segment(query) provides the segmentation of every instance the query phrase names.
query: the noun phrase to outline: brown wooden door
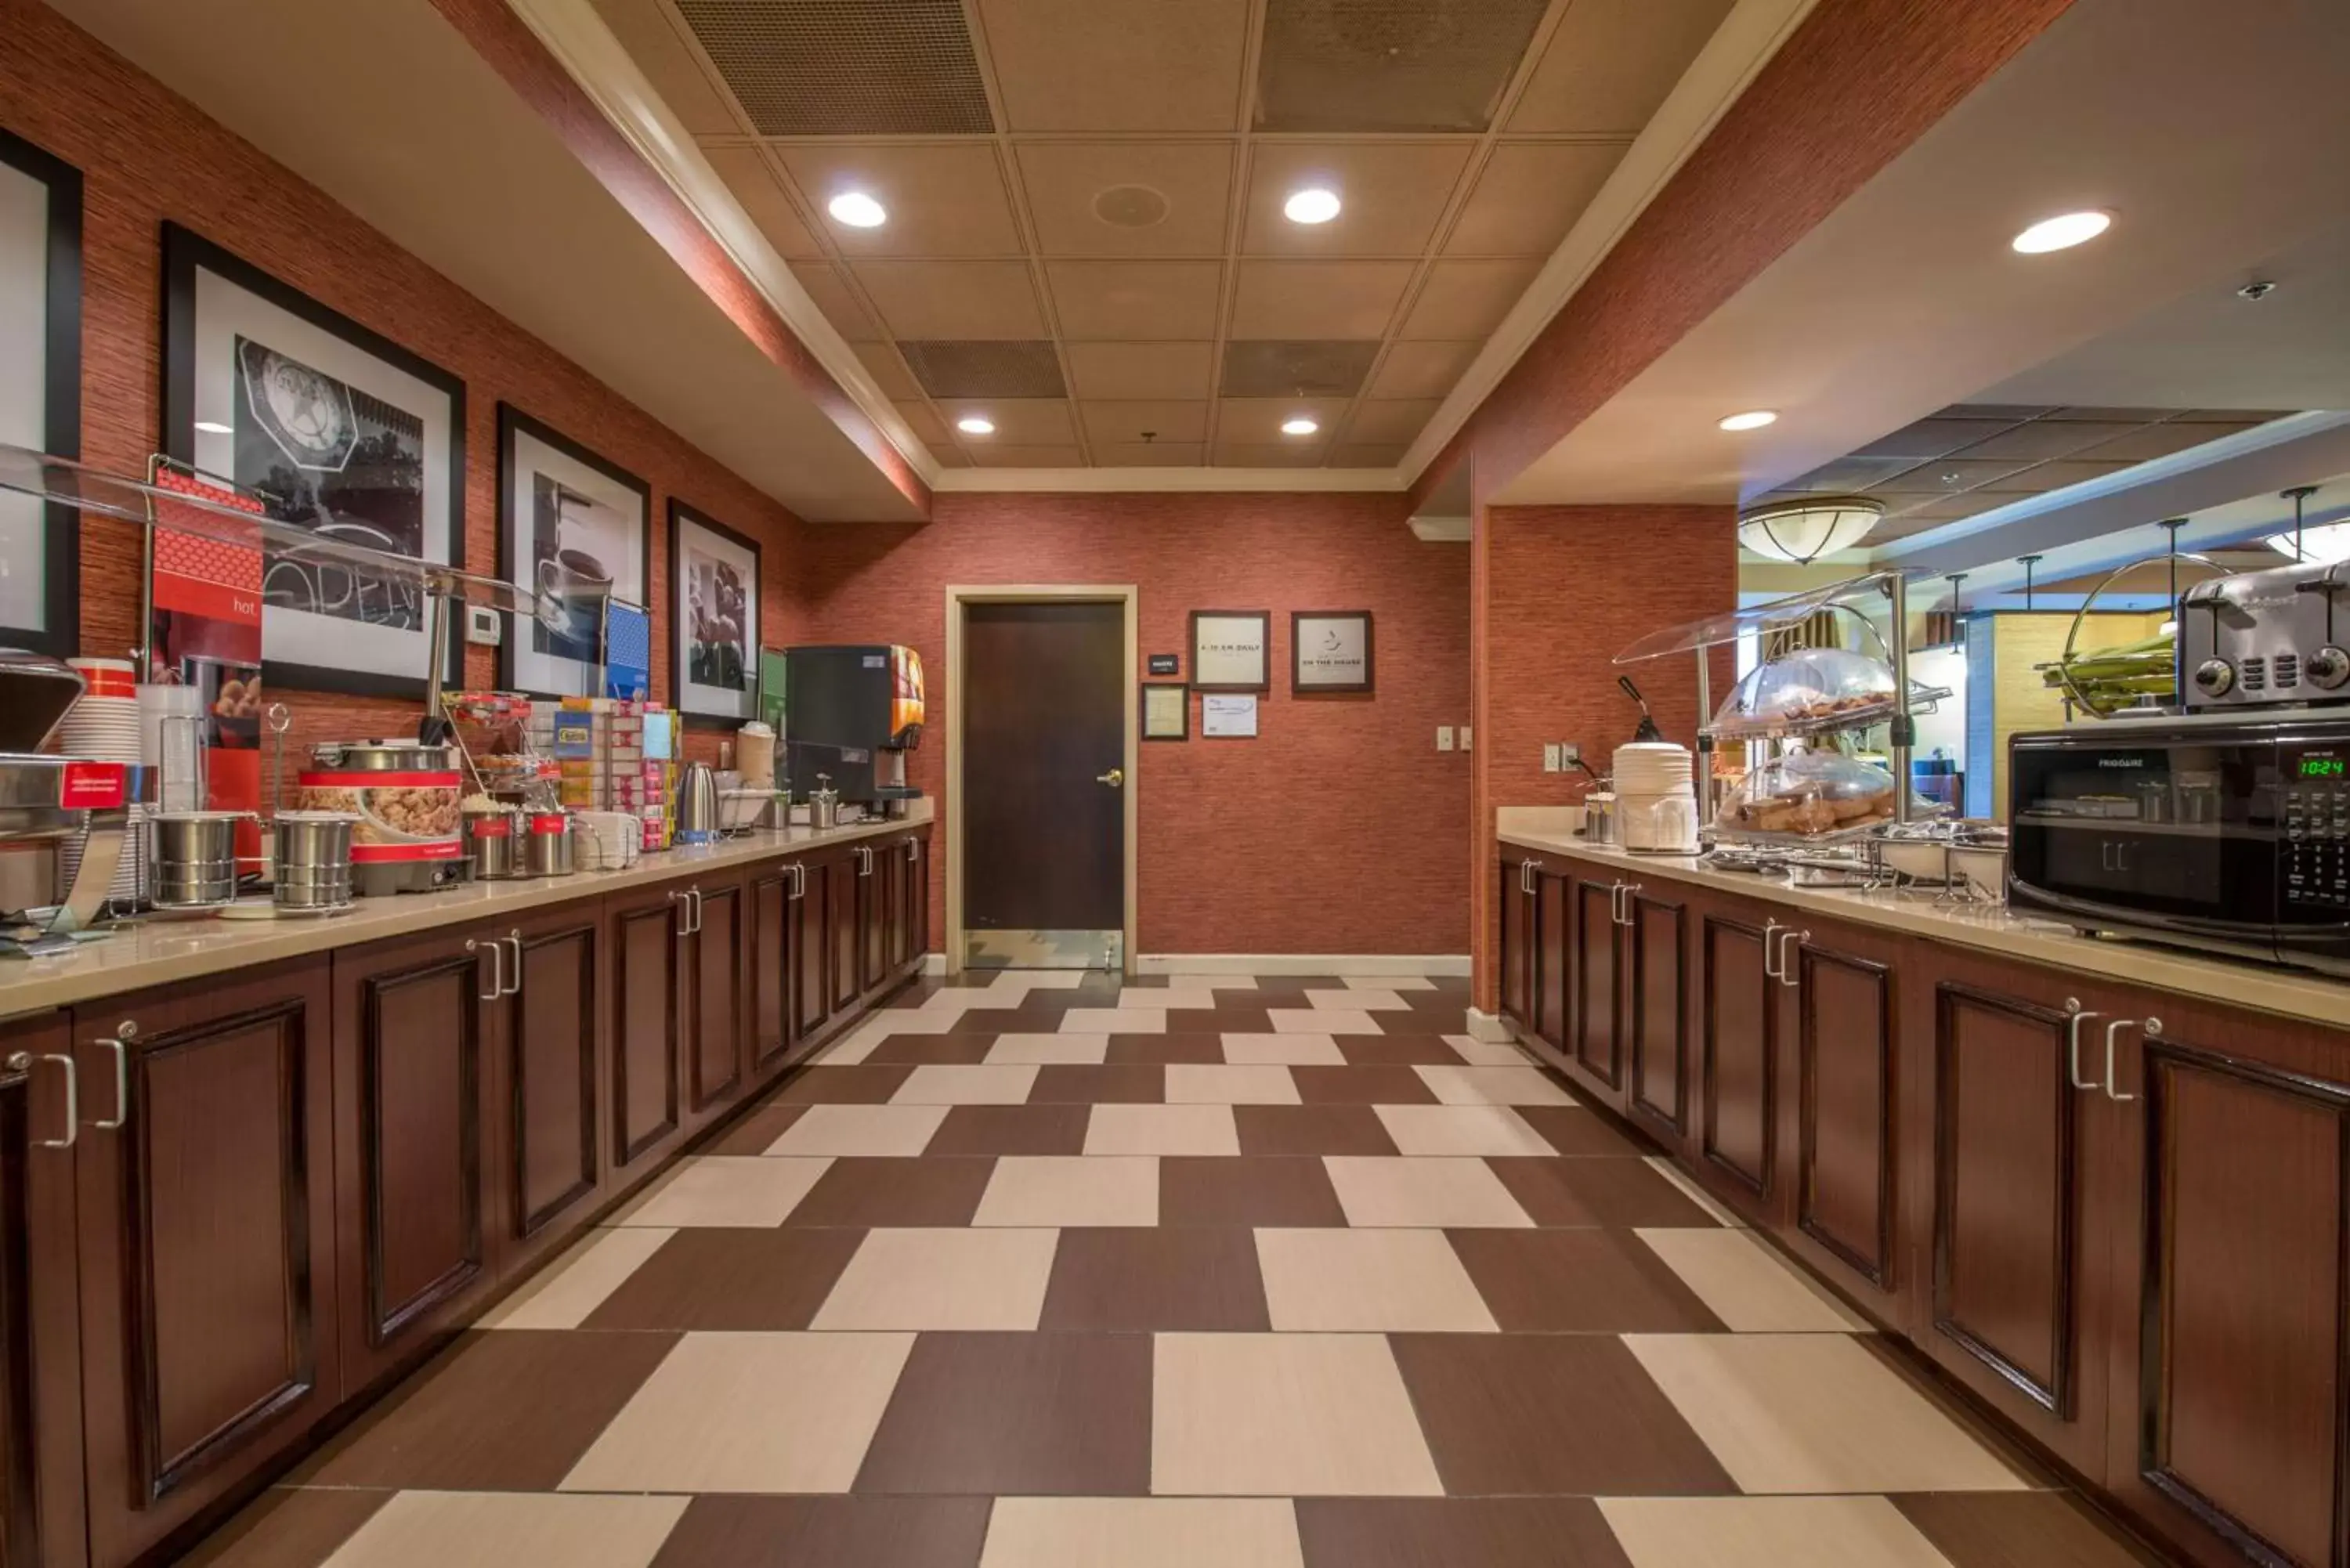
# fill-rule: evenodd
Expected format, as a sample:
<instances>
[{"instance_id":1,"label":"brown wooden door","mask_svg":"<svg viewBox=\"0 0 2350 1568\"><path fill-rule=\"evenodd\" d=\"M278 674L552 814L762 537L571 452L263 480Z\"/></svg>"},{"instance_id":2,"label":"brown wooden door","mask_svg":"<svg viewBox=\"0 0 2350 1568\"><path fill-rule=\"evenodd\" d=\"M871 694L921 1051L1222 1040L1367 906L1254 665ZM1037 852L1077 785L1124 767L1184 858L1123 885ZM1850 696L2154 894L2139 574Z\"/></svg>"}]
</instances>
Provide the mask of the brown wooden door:
<instances>
[{"instance_id":1,"label":"brown wooden door","mask_svg":"<svg viewBox=\"0 0 2350 1568\"><path fill-rule=\"evenodd\" d=\"M120 1568L293 1447L338 1400L329 966L323 957L89 1005L74 1012L74 1054L96 1106L86 1100L77 1172L89 1539L93 1564ZM121 1041L122 1102L112 1105L117 1057L109 1041Z\"/></svg>"},{"instance_id":2,"label":"brown wooden door","mask_svg":"<svg viewBox=\"0 0 2350 1568\"><path fill-rule=\"evenodd\" d=\"M1576 973L1572 912L1575 883L1571 874L1557 867L1537 860L1530 876L1533 891L1530 938L1532 973L1529 984L1533 1012L1530 1024L1538 1039L1562 1056L1571 1055Z\"/></svg>"},{"instance_id":3,"label":"brown wooden door","mask_svg":"<svg viewBox=\"0 0 2350 1568\"><path fill-rule=\"evenodd\" d=\"M745 882L745 976L751 1075L759 1083L784 1065L798 1035L795 992L797 970L795 900L798 879L791 865L770 864L750 873Z\"/></svg>"},{"instance_id":4,"label":"brown wooden door","mask_svg":"<svg viewBox=\"0 0 2350 1568\"><path fill-rule=\"evenodd\" d=\"M490 1026L504 992L504 952L487 927L339 950L333 955L334 1161L342 1381L355 1394L432 1343L494 1281L485 1217L491 1168Z\"/></svg>"},{"instance_id":5,"label":"brown wooden door","mask_svg":"<svg viewBox=\"0 0 2350 1568\"><path fill-rule=\"evenodd\" d=\"M831 880L837 867L833 863L811 856L796 863L799 870L790 907L796 969L792 1003L796 1020L795 1043L816 1040L825 1029L835 1007L830 970L832 950L829 927Z\"/></svg>"},{"instance_id":6,"label":"brown wooden door","mask_svg":"<svg viewBox=\"0 0 2350 1568\"><path fill-rule=\"evenodd\" d=\"M1127 696L1122 605L1063 602L968 605L963 632L962 832L964 922L969 930L1119 931L1124 919L1124 786L1097 781L1123 767Z\"/></svg>"},{"instance_id":7,"label":"brown wooden door","mask_svg":"<svg viewBox=\"0 0 2350 1568\"><path fill-rule=\"evenodd\" d=\"M1898 1042L1895 943L1874 934L1814 921L1775 939L1780 990L1792 992L1794 1098L1781 1113L1790 1117L1794 1159L1791 1246L1881 1321L1898 1328L1907 1272L1900 1264L1897 1100Z\"/></svg>"},{"instance_id":8,"label":"brown wooden door","mask_svg":"<svg viewBox=\"0 0 2350 1568\"><path fill-rule=\"evenodd\" d=\"M1506 856L1500 863L1497 869L1500 909L1500 1009L1506 1017L1531 1031L1537 1019L1533 996L1534 921L1532 885L1534 861L1523 856Z\"/></svg>"},{"instance_id":9,"label":"brown wooden door","mask_svg":"<svg viewBox=\"0 0 2350 1568\"><path fill-rule=\"evenodd\" d=\"M1621 898L1619 882L1579 879L1574 883L1572 929L1566 940L1572 970L1572 1008L1567 1034L1568 1054L1584 1072L1598 1099L1615 1106L1621 1079L1619 996L1624 929L1616 919Z\"/></svg>"},{"instance_id":10,"label":"brown wooden door","mask_svg":"<svg viewBox=\"0 0 2350 1568\"><path fill-rule=\"evenodd\" d=\"M1631 924L1625 933L1627 952L1623 1004L1627 1012L1622 1031L1630 1055L1623 1106L1669 1147L1679 1148L1688 1130L1689 1027L1687 905L1675 894L1636 890L1627 899Z\"/></svg>"},{"instance_id":11,"label":"brown wooden door","mask_svg":"<svg viewBox=\"0 0 2350 1568\"><path fill-rule=\"evenodd\" d=\"M1777 1204L1778 1085L1775 982L1766 969L1767 939L1776 934L1747 918L1742 906L1708 908L1700 924L1700 1070L1702 1116L1700 1173L1749 1216L1768 1219Z\"/></svg>"},{"instance_id":12,"label":"brown wooden door","mask_svg":"<svg viewBox=\"0 0 2350 1568\"><path fill-rule=\"evenodd\" d=\"M2342 1031L2204 1007L2168 995L2130 1000L2125 1025L2108 1089L2105 1111L2116 1133L2117 1189L2136 1210L2114 1216L2113 1406L2106 1483L2122 1505L2199 1563L2350 1563L2345 1409L2350 1399L2345 1240L2350 1233L2350 1057Z\"/></svg>"},{"instance_id":13,"label":"brown wooden door","mask_svg":"<svg viewBox=\"0 0 2350 1568\"><path fill-rule=\"evenodd\" d=\"M748 1028L748 1002L744 977L744 948L749 922L745 913L745 884L740 879L697 878L690 890L693 895L683 965L683 981L694 993L686 1063L688 1080L686 1129L690 1133L720 1115L740 1093L744 1081Z\"/></svg>"},{"instance_id":14,"label":"brown wooden door","mask_svg":"<svg viewBox=\"0 0 2350 1568\"><path fill-rule=\"evenodd\" d=\"M692 990L682 981L681 931L689 922L690 903L681 885L610 898L605 906L612 973L608 1079L610 1085L610 1159L613 1178L625 1183L668 1150L681 1136L681 1093L682 1042L691 1036Z\"/></svg>"},{"instance_id":15,"label":"brown wooden door","mask_svg":"<svg viewBox=\"0 0 2350 1568\"><path fill-rule=\"evenodd\" d=\"M65 1062L71 1048L69 1020L61 1012L10 1022L0 1054L0 1568L74 1568L86 1562L78 1305L71 1139L82 1131L68 1125Z\"/></svg>"},{"instance_id":16,"label":"brown wooden door","mask_svg":"<svg viewBox=\"0 0 2350 1568\"><path fill-rule=\"evenodd\" d=\"M505 1276L563 1238L597 1196L603 1174L598 1138L599 1092L598 1053L607 1035L602 971L605 948L599 906L590 900L560 907L505 927L501 941L507 957L501 1101L500 1270Z\"/></svg>"},{"instance_id":17,"label":"brown wooden door","mask_svg":"<svg viewBox=\"0 0 2350 1568\"><path fill-rule=\"evenodd\" d=\"M826 877L827 941L832 958L830 981L832 1009L836 1012L855 1007L863 992L861 971L863 879L860 876L861 857L847 851L837 851Z\"/></svg>"}]
</instances>

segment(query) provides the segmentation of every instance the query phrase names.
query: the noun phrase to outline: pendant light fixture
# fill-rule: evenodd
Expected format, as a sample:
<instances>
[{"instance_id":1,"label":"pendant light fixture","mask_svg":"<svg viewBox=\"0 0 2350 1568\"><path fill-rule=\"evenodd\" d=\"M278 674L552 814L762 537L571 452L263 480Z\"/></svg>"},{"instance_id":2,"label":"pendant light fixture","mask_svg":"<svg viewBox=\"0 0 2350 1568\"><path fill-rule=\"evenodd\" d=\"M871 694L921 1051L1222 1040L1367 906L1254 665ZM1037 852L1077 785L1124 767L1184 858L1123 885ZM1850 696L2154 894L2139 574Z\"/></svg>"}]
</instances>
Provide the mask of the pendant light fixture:
<instances>
[{"instance_id":1,"label":"pendant light fixture","mask_svg":"<svg viewBox=\"0 0 2350 1568\"><path fill-rule=\"evenodd\" d=\"M2279 493L2294 504L2294 524L2292 532L2269 535L2264 542L2271 548L2293 560L2314 564L2331 565L2350 559L2350 522L2339 522L2305 529L2303 518L2306 499L2317 492L2316 485L2293 487Z\"/></svg>"},{"instance_id":2,"label":"pendant light fixture","mask_svg":"<svg viewBox=\"0 0 2350 1568\"><path fill-rule=\"evenodd\" d=\"M1846 495L1794 498L1759 505L1742 514L1738 532L1741 544L1753 553L1775 560L1802 565L1857 544L1872 530L1886 510L1883 502L1869 497Z\"/></svg>"},{"instance_id":3,"label":"pendant light fixture","mask_svg":"<svg viewBox=\"0 0 2350 1568\"><path fill-rule=\"evenodd\" d=\"M2019 557L2019 562L2024 567L2025 580L2023 592L2024 597L2024 608L2027 613L2033 608L2033 568L2043 556L2040 554L2030 554Z\"/></svg>"}]
</instances>

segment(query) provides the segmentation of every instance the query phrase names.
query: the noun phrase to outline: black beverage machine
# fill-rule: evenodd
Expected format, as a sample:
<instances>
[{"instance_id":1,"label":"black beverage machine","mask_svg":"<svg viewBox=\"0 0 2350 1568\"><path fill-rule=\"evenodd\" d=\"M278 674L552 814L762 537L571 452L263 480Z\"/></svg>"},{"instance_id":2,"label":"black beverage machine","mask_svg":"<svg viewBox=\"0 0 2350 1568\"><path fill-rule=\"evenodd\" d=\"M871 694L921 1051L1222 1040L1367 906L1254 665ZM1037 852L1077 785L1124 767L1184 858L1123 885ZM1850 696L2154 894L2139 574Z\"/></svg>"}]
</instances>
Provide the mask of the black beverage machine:
<instances>
[{"instance_id":1,"label":"black beverage machine","mask_svg":"<svg viewBox=\"0 0 2350 1568\"><path fill-rule=\"evenodd\" d=\"M919 798L922 792L906 784L906 754L919 744L925 720L924 676L920 658L914 649L900 645L795 646L785 650L784 707L785 783L794 801L806 800L818 786L818 775L828 777L843 804L900 810L892 804Z\"/></svg>"}]
</instances>

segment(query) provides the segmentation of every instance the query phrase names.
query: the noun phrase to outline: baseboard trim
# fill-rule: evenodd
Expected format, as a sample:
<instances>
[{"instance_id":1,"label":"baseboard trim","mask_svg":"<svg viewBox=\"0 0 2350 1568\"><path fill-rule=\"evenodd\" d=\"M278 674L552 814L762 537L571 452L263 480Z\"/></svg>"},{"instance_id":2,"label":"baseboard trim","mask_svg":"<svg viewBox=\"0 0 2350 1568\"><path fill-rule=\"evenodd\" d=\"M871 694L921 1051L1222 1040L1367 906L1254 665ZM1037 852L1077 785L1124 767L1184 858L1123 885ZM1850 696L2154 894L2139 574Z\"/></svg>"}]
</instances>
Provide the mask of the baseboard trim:
<instances>
[{"instance_id":1,"label":"baseboard trim","mask_svg":"<svg viewBox=\"0 0 2350 1568\"><path fill-rule=\"evenodd\" d=\"M1466 1011L1467 1032L1472 1039L1488 1044L1519 1044L1516 1033L1507 1020L1498 1014L1471 1007Z\"/></svg>"},{"instance_id":2,"label":"baseboard trim","mask_svg":"<svg viewBox=\"0 0 2350 1568\"><path fill-rule=\"evenodd\" d=\"M926 975L944 975L948 973L947 959L944 951L933 950L924 956L920 972Z\"/></svg>"},{"instance_id":3,"label":"baseboard trim","mask_svg":"<svg viewBox=\"0 0 2350 1568\"><path fill-rule=\"evenodd\" d=\"M1137 960L1138 973L1171 973L1366 976L1468 976L1471 972L1471 960L1467 955L1281 954L1142 954Z\"/></svg>"}]
</instances>

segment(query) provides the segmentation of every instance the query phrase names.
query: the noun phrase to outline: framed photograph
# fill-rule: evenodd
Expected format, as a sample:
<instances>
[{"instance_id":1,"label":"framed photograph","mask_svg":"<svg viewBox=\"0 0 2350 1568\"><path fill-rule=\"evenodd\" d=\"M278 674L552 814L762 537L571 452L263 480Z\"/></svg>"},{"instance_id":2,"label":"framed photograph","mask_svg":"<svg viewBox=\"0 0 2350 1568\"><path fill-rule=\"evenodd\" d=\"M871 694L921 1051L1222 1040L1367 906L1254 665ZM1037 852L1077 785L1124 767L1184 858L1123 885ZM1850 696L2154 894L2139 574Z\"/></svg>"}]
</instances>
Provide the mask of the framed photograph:
<instances>
[{"instance_id":1,"label":"framed photograph","mask_svg":"<svg viewBox=\"0 0 2350 1568\"><path fill-rule=\"evenodd\" d=\"M167 223L163 232L163 444L167 454L265 496L272 515L332 539L452 566L463 566L464 387L461 379L186 230ZM265 680L270 686L390 697L421 697L426 669L426 598L416 585L287 552L269 555L262 563L261 637ZM463 641L452 633L444 679L461 679Z\"/></svg>"},{"instance_id":2,"label":"framed photograph","mask_svg":"<svg viewBox=\"0 0 2350 1568\"><path fill-rule=\"evenodd\" d=\"M1255 738L1258 733L1259 699L1255 694L1202 694L1201 735L1205 739L1237 738Z\"/></svg>"},{"instance_id":3,"label":"framed photograph","mask_svg":"<svg viewBox=\"0 0 2350 1568\"><path fill-rule=\"evenodd\" d=\"M79 456L82 180L78 170L32 145L0 130L0 441L67 458ZM47 505L26 495L0 494L0 642L66 658L78 652L78 514L63 505Z\"/></svg>"},{"instance_id":4,"label":"framed photograph","mask_svg":"<svg viewBox=\"0 0 2350 1568\"><path fill-rule=\"evenodd\" d=\"M1367 694L1374 691L1373 618L1370 611L1296 611L1292 614L1293 695Z\"/></svg>"},{"instance_id":5,"label":"framed photograph","mask_svg":"<svg viewBox=\"0 0 2350 1568\"><path fill-rule=\"evenodd\" d=\"M733 727L755 717L761 551L759 545L672 498L670 504L670 575L673 634L671 701L691 724Z\"/></svg>"},{"instance_id":6,"label":"framed photograph","mask_svg":"<svg viewBox=\"0 0 2350 1568\"><path fill-rule=\"evenodd\" d=\"M515 615L500 649L499 685L545 697L596 695L607 604L647 603L651 535L650 486L640 479L502 401L498 407L499 451L498 575L541 595L541 614L534 619Z\"/></svg>"},{"instance_id":7,"label":"framed photograph","mask_svg":"<svg viewBox=\"0 0 2350 1568\"><path fill-rule=\"evenodd\" d=\"M1189 737L1190 688L1181 682L1145 682L1141 687L1141 740L1185 742Z\"/></svg>"},{"instance_id":8,"label":"framed photograph","mask_svg":"<svg viewBox=\"0 0 2350 1568\"><path fill-rule=\"evenodd\" d=\"M1191 614L1192 688L1201 691L1263 691L1269 689L1270 611L1195 610Z\"/></svg>"}]
</instances>

